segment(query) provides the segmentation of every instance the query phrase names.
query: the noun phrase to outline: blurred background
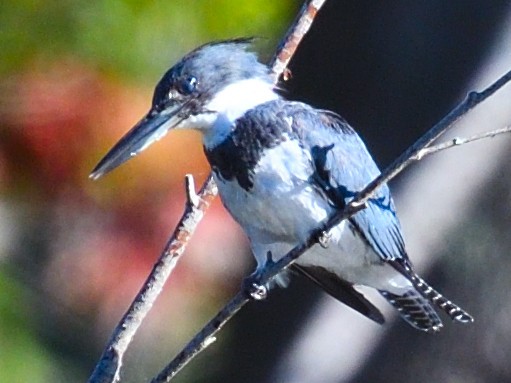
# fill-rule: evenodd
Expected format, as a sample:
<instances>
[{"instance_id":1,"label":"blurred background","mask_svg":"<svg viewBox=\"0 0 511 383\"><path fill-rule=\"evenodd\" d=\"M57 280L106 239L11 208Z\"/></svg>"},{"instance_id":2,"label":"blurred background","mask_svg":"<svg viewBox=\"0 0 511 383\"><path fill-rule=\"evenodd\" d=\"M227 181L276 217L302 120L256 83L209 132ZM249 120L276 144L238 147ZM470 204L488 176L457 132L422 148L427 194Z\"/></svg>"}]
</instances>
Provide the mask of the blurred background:
<instances>
[{"instance_id":1,"label":"blurred background","mask_svg":"<svg viewBox=\"0 0 511 383\"><path fill-rule=\"evenodd\" d=\"M106 177L95 182L88 179L89 172L110 147L148 110L156 81L177 59L198 45L217 39L254 35L265 37L257 46L263 60L268 60L302 3L296 0L139 1L123 0L64 1L4 0L0 5L0 317L0 382L85 382L114 327L140 287L182 213L184 201L183 176L192 172L199 184L209 173L198 134L178 131ZM412 330L379 300L389 319L382 328L327 297L306 281L295 278L289 289L272 291L268 300L247 306L222 332L217 343L183 370L175 382L511 382L511 301L508 293L511 289L511 190L510 139L503 136L439 154L407 170L392 185L411 257L427 280L474 316L476 323L465 326L448 323L440 334L432 336ZM329 0L291 63L292 79L285 85L287 97L341 113L359 132L383 168L473 89L482 89L511 68L511 5L507 0L474 1L351 1ZM242 278L254 267L243 235L217 200L202 222L187 251L126 356L123 382L148 381L239 288ZM465 136L511 125L511 91L509 86L465 118L453 135Z\"/></svg>"}]
</instances>

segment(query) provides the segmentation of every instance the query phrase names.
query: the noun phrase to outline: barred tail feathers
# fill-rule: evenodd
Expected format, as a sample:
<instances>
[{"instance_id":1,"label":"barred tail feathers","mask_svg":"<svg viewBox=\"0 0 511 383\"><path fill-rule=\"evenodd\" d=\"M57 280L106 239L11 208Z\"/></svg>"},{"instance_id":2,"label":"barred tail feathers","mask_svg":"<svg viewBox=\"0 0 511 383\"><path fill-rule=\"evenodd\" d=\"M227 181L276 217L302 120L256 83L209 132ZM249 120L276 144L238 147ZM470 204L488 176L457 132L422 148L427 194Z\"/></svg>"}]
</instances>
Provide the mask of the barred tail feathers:
<instances>
[{"instance_id":1,"label":"barred tail feathers","mask_svg":"<svg viewBox=\"0 0 511 383\"><path fill-rule=\"evenodd\" d=\"M421 278L417 274L413 273L412 276L412 281L416 287L424 296L438 307L444 311L452 320L462 323L470 323L474 321L473 317L464 310L437 291Z\"/></svg>"},{"instance_id":2,"label":"barred tail feathers","mask_svg":"<svg viewBox=\"0 0 511 383\"><path fill-rule=\"evenodd\" d=\"M396 308L403 319L415 328L427 332L438 332L442 327L442 321L431 305L428 299L413 288L402 295L397 295L384 290L379 290L380 294L393 306Z\"/></svg>"}]
</instances>

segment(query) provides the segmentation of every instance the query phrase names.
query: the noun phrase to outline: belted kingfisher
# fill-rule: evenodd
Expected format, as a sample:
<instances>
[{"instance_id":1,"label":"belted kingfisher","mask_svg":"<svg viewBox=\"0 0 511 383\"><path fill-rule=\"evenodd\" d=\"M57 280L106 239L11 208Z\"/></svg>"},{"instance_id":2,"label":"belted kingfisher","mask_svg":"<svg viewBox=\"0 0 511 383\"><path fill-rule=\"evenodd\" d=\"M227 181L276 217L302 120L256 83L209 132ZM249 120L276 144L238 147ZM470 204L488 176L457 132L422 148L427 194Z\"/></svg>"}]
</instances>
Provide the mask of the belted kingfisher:
<instances>
[{"instance_id":1,"label":"belted kingfisher","mask_svg":"<svg viewBox=\"0 0 511 383\"><path fill-rule=\"evenodd\" d=\"M195 129L202 133L204 150L213 172L223 204L248 236L259 270L263 269L271 254L273 260L279 259L309 236L310 232L342 208L362 189L379 174L379 170L361 139L345 120L334 112L314 108L304 103L285 100L277 93L268 67L258 61L256 55L250 51L251 39L234 39L206 44L192 51L166 72L155 88L151 110L112 148L91 173L91 178L96 179L133 157L161 138L171 129ZM463 323L473 322L473 318L430 286L415 273L406 251L401 229L389 189L385 184L377 192L364 209L328 232L328 246L315 245L296 260L290 268L309 278L331 295L377 323L384 323L384 316L354 286L361 285L372 287L397 309L402 318L417 329L429 332L438 331L443 325L432 305L438 306L455 321Z\"/></svg>"}]
</instances>

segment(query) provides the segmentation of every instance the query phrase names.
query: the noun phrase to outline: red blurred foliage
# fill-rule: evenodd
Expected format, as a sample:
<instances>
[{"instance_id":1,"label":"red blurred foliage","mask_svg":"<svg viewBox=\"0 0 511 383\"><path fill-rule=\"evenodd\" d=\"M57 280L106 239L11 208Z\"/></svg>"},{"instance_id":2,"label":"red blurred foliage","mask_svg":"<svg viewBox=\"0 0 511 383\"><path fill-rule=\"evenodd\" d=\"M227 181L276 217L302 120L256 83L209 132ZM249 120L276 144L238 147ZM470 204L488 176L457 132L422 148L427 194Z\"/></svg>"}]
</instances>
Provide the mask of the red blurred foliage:
<instances>
[{"instance_id":1,"label":"red blurred foliage","mask_svg":"<svg viewBox=\"0 0 511 383\"><path fill-rule=\"evenodd\" d=\"M7 152L14 172L18 173L14 179L21 176L40 192L52 194L58 191L58 187L64 184L76 183L77 179L76 174L82 160L93 145L94 126L97 119L97 112L103 107L102 102L107 99L109 90L97 75L91 71L72 62L63 62L44 72L34 71L19 75L8 84L13 96L8 105L1 110L2 123L8 127L4 148Z\"/></svg>"},{"instance_id":2,"label":"red blurred foliage","mask_svg":"<svg viewBox=\"0 0 511 383\"><path fill-rule=\"evenodd\" d=\"M6 182L4 191L15 199L29 202L35 214L40 214L47 220L49 215L51 257L43 273L43 284L52 296L78 312L96 311L104 323L116 321L141 285L182 213L184 201L183 177L186 172L196 173L199 186L209 171L198 135L175 132L167 143L155 145L149 151L96 183L88 179L88 173L105 152L146 112L151 100L150 91L126 86L73 60L65 60L44 71L36 69L12 78L0 85L13 97L0 103L0 180ZM246 260L242 255L246 246L239 230L220 205L216 202L193 239L188 252L171 277L174 298L166 301L169 308L183 310L180 297L186 296L187 305L193 305L193 297L211 296L213 291L224 292L237 286L239 273L244 269Z\"/></svg>"}]
</instances>

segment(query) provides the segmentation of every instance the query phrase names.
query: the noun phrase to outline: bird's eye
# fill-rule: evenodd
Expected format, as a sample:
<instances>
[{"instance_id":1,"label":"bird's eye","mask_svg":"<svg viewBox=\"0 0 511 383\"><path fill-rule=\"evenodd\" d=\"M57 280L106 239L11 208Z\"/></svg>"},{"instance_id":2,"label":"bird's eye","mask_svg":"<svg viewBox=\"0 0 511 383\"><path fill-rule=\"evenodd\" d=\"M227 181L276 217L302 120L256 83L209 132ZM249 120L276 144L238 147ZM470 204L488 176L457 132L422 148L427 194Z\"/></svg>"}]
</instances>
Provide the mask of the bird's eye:
<instances>
[{"instance_id":1,"label":"bird's eye","mask_svg":"<svg viewBox=\"0 0 511 383\"><path fill-rule=\"evenodd\" d=\"M194 76L188 76L181 81L179 85L179 92L185 95L189 95L194 92L197 86L198 82L197 78Z\"/></svg>"}]
</instances>

